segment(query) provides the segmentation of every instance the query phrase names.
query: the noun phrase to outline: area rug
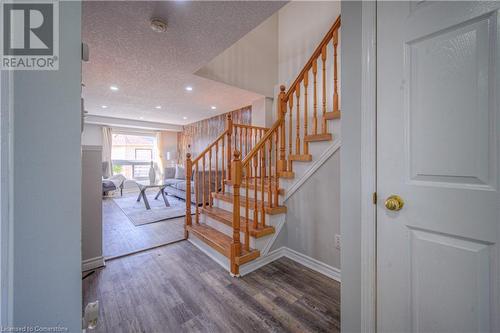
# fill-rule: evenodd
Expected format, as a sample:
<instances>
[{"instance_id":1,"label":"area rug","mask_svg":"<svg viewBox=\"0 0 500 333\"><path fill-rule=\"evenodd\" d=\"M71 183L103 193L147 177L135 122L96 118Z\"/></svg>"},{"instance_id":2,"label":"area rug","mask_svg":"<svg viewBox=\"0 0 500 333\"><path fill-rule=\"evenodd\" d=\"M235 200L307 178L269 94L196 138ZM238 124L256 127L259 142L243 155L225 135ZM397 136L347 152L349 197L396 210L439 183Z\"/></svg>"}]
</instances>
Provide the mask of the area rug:
<instances>
[{"instance_id":1,"label":"area rug","mask_svg":"<svg viewBox=\"0 0 500 333\"><path fill-rule=\"evenodd\" d=\"M171 207L166 207L162 197L155 199L157 191L146 191L146 193L151 209L147 210L141 197L141 202L137 202L138 193L124 193L123 197L114 197L113 200L135 226L137 226L175 218L185 216L186 208L185 201L169 195L167 197ZM196 211L193 205L191 209L192 214Z\"/></svg>"}]
</instances>

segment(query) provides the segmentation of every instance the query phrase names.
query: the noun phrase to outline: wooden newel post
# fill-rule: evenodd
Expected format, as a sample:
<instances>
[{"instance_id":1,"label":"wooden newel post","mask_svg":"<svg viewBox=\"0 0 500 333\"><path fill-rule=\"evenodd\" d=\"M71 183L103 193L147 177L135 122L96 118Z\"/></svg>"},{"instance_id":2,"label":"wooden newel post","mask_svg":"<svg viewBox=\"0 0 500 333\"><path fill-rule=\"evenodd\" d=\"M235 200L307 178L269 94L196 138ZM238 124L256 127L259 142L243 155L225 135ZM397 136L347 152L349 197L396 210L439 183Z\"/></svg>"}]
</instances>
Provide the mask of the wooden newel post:
<instances>
[{"instance_id":1,"label":"wooden newel post","mask_svg":"<svg viewBox=\"0 0 500 333\"><path fill-rule=\"evenodd\" d=\"M228 180L231 180L232 178L231 170L232 150L231 146L232 142L233 124L232 115L229 113L227 116L226 120L227 138L227 150L226 148L227 154L227 176Z\"/></svg>"},{"instance_id":2,"label":"wooden newel post","mask_svg":"<svg viewBox=\"0 0 500 333\"><path fill-rule=\"evenodd\" d=\"M280 137L280 157L278 163L278 172L282 172L287 170L287 166L285 154L286 135L285 130L286 101L284 101L285 95L285 86L281 84L280 89L280 93L278 99L278 105L279 119L281 120Z\"/></svg>"},{"instance_id":3,"label":"wooden newel post","mask_svg":"<svg viewBox=\"0 0 500 333\"><path fill-rule=\"evenodd\" d=\"M232 162L232 175L233 197L233 234L231 248L231 256L230 260L231 264L231 273L235 275L239 275L239 268L236 262L236 258L241 255L240 228L240 188L242 177L242 162L240 158L242 154L236 150L234 152L234 158Z\"/></svg>"},{"instance_id":4,"label":"wooden newel post","mask_svg":"<svg viewBox=\"0 0 500 333\"><path fill-rule=\"evenodd\" d=\"M185 171L186 177L186 204L185 227L185 237L187 240L188 236L188 227L192 225L191 206L191 185L192 169L192 165L191 154L187 152L186 157Z\"/></svg>"}]
</instances>

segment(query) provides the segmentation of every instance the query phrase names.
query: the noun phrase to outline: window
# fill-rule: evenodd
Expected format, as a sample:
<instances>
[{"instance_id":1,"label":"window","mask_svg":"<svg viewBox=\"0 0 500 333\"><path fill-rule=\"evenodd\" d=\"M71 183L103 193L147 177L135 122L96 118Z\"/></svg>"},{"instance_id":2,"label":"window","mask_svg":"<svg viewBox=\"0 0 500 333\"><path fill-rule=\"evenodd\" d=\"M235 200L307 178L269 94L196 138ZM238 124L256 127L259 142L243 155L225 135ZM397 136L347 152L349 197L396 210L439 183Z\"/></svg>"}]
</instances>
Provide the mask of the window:
<instances>
[{"instance_id":1,"label":"window","mask_svg":"<svg viewBox=\"0 0 500 333\"><path fill-rule=\"evenodd\" d=\"M155 152L156 142L156 136L153 134L148 135L148 134L124 133L119 132L112 135L112 152L113 172L122 174L128 179L144 180L148 178L150 165L151 161L155 162L156 160Z\"/></svg>"}]
</instances>

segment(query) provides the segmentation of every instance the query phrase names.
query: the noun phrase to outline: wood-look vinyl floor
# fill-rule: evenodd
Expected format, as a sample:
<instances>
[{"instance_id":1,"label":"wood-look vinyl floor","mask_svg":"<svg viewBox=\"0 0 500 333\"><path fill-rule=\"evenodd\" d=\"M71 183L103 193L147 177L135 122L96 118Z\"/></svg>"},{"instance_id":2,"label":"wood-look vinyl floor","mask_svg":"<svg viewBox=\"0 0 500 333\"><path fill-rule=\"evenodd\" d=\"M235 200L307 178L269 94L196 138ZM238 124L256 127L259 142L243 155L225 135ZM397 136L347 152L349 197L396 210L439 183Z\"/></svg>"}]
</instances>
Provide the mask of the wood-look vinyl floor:
<instances>
[{"instance_id":1,"label":"wood-look vinyl floor","mask_svg":"<svg viewBox=\"0 0 500 333\"><path fill-rule=\"evenodd\" d=\"M280 259L242 278L231 278L228 273L189 242L184 241L107 262L106 267L83 280L84 305L95 300L100 300L100 317L96 332L250 332L338 332L340 328L340 283L328 278L286 258Z\"/></svg>"},{"instance_id":2,"label":"wood-look vinyl floor","mask_svg":"<svg viewBox=\"0 0 500 333\"><path fill-rule=\"evenodd\" d=\"M106 197L103 201L103 252L105 258L119 256L179 240L184 239L184 217L177 218L143 225L139 226L135 226L113 200Z\"/></svg>"}]
</instances>

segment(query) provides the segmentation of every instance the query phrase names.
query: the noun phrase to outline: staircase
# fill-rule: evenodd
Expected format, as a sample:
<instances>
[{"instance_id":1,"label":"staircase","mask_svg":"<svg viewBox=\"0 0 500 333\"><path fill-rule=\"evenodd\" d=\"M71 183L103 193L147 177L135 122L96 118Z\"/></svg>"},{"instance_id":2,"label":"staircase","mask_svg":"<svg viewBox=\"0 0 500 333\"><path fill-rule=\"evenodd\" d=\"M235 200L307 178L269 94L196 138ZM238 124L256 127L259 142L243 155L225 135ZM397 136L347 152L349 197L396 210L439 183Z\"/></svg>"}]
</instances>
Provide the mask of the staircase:
<instances>
[{"instance_id":1,"label":"staircase","mask_svg":"<svg viewBox=\"0 0 500 333\"><path fill-rule=\"evenodd\" d=\"M287 207L283 204L285 193L284 184L288 185L295 179L294 165L314 162L310 149L325 149L324 142L331 142L334 138L329 123L340 118L338 83L337 53L339 41L340 16L334 23L288 90L282 85L277 100L277 119L270 129L234 123L228 115L225 131L201 153L192 160L189 152L186 157L186 204L185 237L222 265L234 276L238 276L241 267L267 254L277 234L285 222ZM326 76L329 70L332 74L331 83ZM331 109L326 105L331 96ZM332 61L327 61L329 55Z\"/></svg>"}]
</instances>

